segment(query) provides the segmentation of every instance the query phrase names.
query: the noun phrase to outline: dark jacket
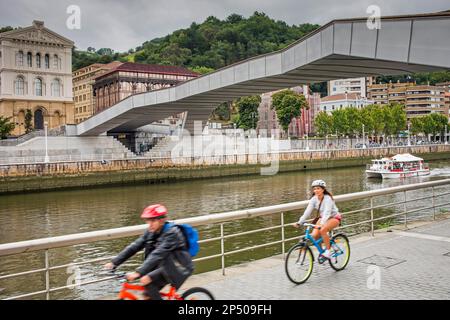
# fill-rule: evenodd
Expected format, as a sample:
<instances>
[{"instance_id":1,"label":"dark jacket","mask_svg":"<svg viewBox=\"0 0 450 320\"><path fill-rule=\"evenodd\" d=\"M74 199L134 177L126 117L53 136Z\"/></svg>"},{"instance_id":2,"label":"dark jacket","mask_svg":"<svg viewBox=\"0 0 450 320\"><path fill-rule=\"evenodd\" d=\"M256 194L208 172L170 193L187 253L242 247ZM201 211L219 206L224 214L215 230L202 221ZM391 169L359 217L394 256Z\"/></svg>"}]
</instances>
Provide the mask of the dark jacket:
<instances>
[{"instance_id":1,"label":"dark jacket","mask_svg":"<svg viewBox=\"0 0 450 320\"><path fill-rule=\"evenodd\" d=\"M185 238L181 230L175 226L168 229L167 221L161 233L153 233L147 230L143 235L127 247L116 257L112 259L112 263L116 266L121 264L138 252L144 249L144 263L135 271L143 276L158 268L162 268L168 277L168 281L176 285L180 280L178 279L184 279L191 275L194 269L191 256L188 250Z\"/></svg>"}]
</instances>

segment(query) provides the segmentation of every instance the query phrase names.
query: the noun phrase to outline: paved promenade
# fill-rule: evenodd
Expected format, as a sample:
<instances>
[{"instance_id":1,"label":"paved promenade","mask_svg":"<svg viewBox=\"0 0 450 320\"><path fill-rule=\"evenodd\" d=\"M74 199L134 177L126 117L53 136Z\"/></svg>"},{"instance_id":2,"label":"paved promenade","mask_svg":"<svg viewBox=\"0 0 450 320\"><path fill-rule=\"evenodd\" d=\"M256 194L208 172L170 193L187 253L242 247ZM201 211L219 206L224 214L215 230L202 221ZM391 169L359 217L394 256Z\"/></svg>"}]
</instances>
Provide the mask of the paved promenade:
<instances>
[{"instance_id":1,"label":"paved promenade","mask_svg":"<svg viewBox=\"0 0 450 320\"><path fill-rule=\"evenodd\" d=\"M364 235L350 238L351 252L350 262L345 270L336 273L327 263L320 265L315 261L313 273L307 282L301 285L295 285L288 280L285 274L283 256L278 256L227 268L225 277L220 270L193 276L189 279L184 288L200 285L210 289L217 299L271 300L276 299L402 299L450 299L450 216L438 218L435 222L417 222L409 224L406 231L403 226L391 227L388 233L386 229L376 232L375 237Z\"/></svg>"}]
</instances>

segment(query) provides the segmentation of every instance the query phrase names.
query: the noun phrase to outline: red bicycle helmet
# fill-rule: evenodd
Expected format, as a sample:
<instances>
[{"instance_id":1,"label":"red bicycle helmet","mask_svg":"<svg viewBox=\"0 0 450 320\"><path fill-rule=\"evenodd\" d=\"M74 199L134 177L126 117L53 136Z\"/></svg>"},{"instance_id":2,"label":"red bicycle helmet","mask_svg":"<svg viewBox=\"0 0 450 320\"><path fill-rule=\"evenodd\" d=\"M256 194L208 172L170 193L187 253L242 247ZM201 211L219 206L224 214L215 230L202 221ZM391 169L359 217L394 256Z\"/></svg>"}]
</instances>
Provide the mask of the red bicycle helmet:
<instances>
[{"instance_id":1,"label":"red bicycle helmet","mask_svg":"<svg viewBox=\"0 0 450 320\"><path fill-rule=\"evenodd\" d=\"M168 214L166 207L165 207L162 205L158 204L154 204L149 206L144 209L141 215L142 220L143 219L160 218Z\"/></svg>"}]
</instances>

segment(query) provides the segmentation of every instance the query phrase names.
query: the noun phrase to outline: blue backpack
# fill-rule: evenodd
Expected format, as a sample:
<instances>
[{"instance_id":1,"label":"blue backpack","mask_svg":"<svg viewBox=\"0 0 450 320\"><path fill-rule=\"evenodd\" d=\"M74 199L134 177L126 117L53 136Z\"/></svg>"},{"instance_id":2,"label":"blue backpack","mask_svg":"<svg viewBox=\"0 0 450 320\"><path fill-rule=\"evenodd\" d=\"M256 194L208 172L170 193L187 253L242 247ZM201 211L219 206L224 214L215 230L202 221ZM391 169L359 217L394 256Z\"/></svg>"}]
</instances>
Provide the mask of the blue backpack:
<instances>
[{"instance_id":1,"label":"blue backpack","mask_svg":"<svg viewBox=\"0 0 450 320\"><path fill-rule=\"evenodd\" d=\"M198 241L199 239L198 232L195 228L188 224L181 224L167 223L167 224L164 229L164 231L165 231L174 226L177 226L182 232L186 240L187 247L189 252L192 257L196 256L199 250L199 246Z\"/></svg>"}]
</instances>

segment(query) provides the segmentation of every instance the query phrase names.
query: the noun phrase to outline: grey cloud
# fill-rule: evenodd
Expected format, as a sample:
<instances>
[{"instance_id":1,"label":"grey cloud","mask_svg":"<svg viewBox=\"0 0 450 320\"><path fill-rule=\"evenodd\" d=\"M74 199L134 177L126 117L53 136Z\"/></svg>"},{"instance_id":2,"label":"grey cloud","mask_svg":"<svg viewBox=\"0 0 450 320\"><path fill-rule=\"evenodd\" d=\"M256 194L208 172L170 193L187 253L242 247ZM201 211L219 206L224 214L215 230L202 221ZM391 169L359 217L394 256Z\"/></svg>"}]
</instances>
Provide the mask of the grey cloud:
<instances>
[{"instance_id":1,"label":"grey cloud","mask_svg":"<svg viewBox=\"0 0 450 320\"><path fill-rule=\"evenodd\" d=\"M213 15L222 19L233 13L237 13L247 17L255 11L264 12L272 18L278 20L285 20L288 24L313 23L324 24L334 19L366 16L366 8L370 5L374 4L380 7L382 15L410 14L424 12L434 12L450 9L448 0L423 1L419 0L363 0L359 1L343 0L338 1L332 0L312 1L298 0L220 0L173 0L169 1L153 0L133 0L127 1L105 0L48 0L44 1L18 0L12 2L5 0L0 0L0 25L27 26L35 19L44 20L47 27L73 40L78 48L85 49L89 46L97 48L108 47L121 52L140 45L145 41L170 34L174 30L187 27L194 21L199 23L205 20L208 16ZM66 26L67 15L66 11L67 7L72 4L80 6L81 12L81 30L69 30Z\"/></svg>"}]
</instances>

